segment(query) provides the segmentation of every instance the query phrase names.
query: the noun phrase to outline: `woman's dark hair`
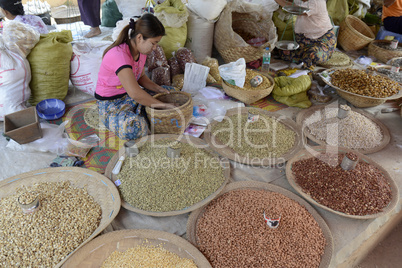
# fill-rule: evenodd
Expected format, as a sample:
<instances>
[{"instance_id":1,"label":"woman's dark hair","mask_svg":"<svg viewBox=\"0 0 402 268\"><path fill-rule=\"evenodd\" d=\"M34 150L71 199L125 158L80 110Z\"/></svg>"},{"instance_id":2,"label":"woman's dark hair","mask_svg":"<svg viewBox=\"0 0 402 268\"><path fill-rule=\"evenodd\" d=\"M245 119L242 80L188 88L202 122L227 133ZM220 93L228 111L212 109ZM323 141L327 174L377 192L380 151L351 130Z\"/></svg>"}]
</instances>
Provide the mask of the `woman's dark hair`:
<instances>
[{"instance_id":1,"label":"woman's dark hair","mask_svg":"<svg viewBox=\"0 0 402 268\"><path fill-rule=\"evenodd\" d=\"M156 16L150 13L146 13L140 17L137 21L130 19L130 24L123 28L118 37L109 47L104 50L103 56L111 49L116 46L118 46L124 43L128 44L131 48L130 39L135 38L138 34L142 34L144 40L151 38L165 35L165 29L163 25Z\"/></svg>"},{"instance_id":2,"label":"woman's dark hair","mask_svg":"<svg viewBox=\"0 0 402 268\"><path fill-rule=\"evenodd\" d=\"M13 15L15 16L20 15L24 15L24 9L21 0L0 0L0 7L9 12Z\"/></svg>"}]
</instances>

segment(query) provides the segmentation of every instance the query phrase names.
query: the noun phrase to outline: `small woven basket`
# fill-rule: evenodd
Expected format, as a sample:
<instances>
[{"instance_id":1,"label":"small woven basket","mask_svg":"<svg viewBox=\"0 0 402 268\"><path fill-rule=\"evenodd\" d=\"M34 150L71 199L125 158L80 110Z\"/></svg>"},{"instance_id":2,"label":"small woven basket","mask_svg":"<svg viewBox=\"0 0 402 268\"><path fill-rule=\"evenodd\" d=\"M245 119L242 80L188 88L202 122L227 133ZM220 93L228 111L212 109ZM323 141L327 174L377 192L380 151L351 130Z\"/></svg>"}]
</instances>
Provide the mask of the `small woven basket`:
<instances>
[{"instance_id":1,"label":"small woven basket","mask_svg":"<svg viewBox=\"0 0 402 268\"><path fill-rule=\"evenodd\" d=\"M370 43L368 47L368 54L369 56L373 56L379 60L384 63L386 63L390 60L397 57L402 57L402 48L402 44L398 42L398 48L400 48L401 50L399 50L387 49L380 46L381 45L388 45L388 47L391 43L391 41L385 40L375 40Z\"/></svg>"},{"instance_id":2,"label":"small woven basket","mask_svg":"<svg viewBox=\"0 0 402 268\"><path fill-rule=\"evenodd\" d=\"M366 46L374 40L375 36L371 29L360 19L352 15L348 15L342 23L341 22L338 38L338 42L342 47L346 51L360 50Z\"/></svg>"},{"instance_id":3,"label":"small woven basket","mask_svg":"<svg viewBox=\"0 0 402 268\"><path fill-rule=\"evenodd\" d=\"M79 21L81 21L81 17L80 12L78 7L68 7L64 5L57 7L53 8L51 12L52 16L57 24L64 24L73 23Z\"/></svg>"},{"instance_id":4,"label":"small woven basket","mask_svg":"<svg viewBox=\"0 0 402 268\"><path fill-rule=\"evenodd\" d=\"M178 91L180 92L160 93L153 97L165 103L175 103L181 105L178 107L173 109L161 110L146 107L146 111L150 124L152 134L180 134L184 132L192 116L193 112L193 104L191 96L189 93Z\"/></svg>"},{"instance_id":5,"label":"small woven basket","mask_svg":"<svg viewBox=\"0 0 402 268\"><path fill-rule=\"evenodd\" d=\"M269 95L272 91L275 83L272 77L268 75L263 75L270 81L271 85L267 88L260 89L256 90L245 90L236 88L229 84L224 81L222 81L222 87L226 94L239 100L245 103L246 104L251 104Z\"/></svg>"}]
</instances>

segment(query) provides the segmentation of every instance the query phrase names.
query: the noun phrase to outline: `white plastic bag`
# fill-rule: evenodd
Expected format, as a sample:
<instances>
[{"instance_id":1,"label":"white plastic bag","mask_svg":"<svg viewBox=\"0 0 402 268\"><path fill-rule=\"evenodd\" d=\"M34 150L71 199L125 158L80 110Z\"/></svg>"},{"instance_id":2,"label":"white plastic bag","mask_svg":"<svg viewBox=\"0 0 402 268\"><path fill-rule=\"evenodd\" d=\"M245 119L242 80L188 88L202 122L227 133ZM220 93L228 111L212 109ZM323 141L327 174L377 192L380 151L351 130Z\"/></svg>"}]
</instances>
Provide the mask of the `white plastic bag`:
<instances>
[{"instance_id":1,"label":"white plastic bag","mask_svg":"<svg viewBox=\"0 0 402 268\"><path fill-rule=\"evenodd\" d=\"M196 63L186 63L185 67L184 80L183 87L182 91L190 93L191 95L195 95L199 90L206 86L206 81L210 68Z\"/></svg>"},{"instance_id":2,"label":"white plastic bag","mask_svg":"<svg viewBox=\"0 0 402 268\"><path fill-rule=\"evenodd\" d=\"M144 8L147 0L137 0L133 1L121 0L115 0L116 3L120 13L123 15L123 19L128 19L134 16L140 16L142 13L142 8Z\"/></svg>"},{"instance_id":3,"label":"white plastic bag","mask_svg":"<svg viewBox=\"0 0 402 268\"><path fill-rule=\"evenodd\" d=\"M64 135L65 125L69 122L66 121L59 125L52 124L45 122L40 123L42 131L43 137L32 142L28 143L22 145L11 139L8 143L6 147L7 148L17 151L30 152L48 152L60 155L64 153L67 147L68 143L66 135Z\"/></svg>"},{"instance_id":4,"label":"white plastic bag","mask_svg":"<svg viewBox=\"0 0 402 268\"><path fill-rule=\"evenodd\" d=\"M39 42L40 38L40 33L31 26L17 21L12 20L8 20L3 23L3 38L7 48L12 51L19 54L25 58L30 53L32 48Z\"/></svg>"},{"instance_id":5,"label":"white plastic bag","mask_svg":"<svg viewBox=\"0 0 402 268\"><path fill-rule=\"evenodd\" d=\"M222 11L226 5L227 4L227 0L188 0L188 7L192 10L198 15L210 21L218 19L219 16Z\"/></svg>"},{"instance_id":6,"label":"white plastic bag","mask_svg":"<svg viewBox=\"0 0 402 268\"><path fill-rule=\"evenodd\" d=\"M98 77L98 74L102 60L102 56L104 51L112 42L79 42L73 44L73 56L71 60L71 66L70 79L73 85L79 90L91 95L94 95L95 90Z\"/></svg>"},{"instance_id":7,"label":"white plastic bag","mask_svg":"<svg viewBox=\"0 0 402 268\"><path fill-rule=\"evenodd\" d=\"M6 47L1 34L0 36L0 121L4 120L4 116L7 114L16 112L27 108L25 105L31 94L29 84L31 80L31 72L30 65L26 58L15 52L11 51Z\"/></svg>"},{"instance_id":8,"label":"white plastic bag","mask_svg":"<svg viewBox=\"0 0 402 268\"><path fill-rule=\"evenodd\" d=\"M115 42L123 28L127 26L129 23L130 19L128 18L126 19L125 19L117 21L116 26L113 30L112 36L112 40Z\"/></svg>"},{"instance_id":9,"label":"white plastic bag","mask_svg":"<svg viewBox=\"0 0 402 268\"><path fill-rule=\"evenodd\" d=\"M244 58L240 58L235 62L231 62L227 64L221 65L218 67L221 78L227 82L227 83L238 86L238 87L243 88L245 82L246 72L246 63Z\"/></svg>"}]
</instances>

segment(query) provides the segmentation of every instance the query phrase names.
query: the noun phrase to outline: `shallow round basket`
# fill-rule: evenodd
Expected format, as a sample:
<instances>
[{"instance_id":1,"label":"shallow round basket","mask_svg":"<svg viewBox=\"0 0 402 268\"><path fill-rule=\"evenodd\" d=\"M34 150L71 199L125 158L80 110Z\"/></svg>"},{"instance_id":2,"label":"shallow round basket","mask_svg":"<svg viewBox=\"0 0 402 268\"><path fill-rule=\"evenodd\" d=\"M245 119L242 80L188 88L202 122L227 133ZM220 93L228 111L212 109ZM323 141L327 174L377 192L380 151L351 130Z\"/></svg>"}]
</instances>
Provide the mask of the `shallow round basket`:
<instances>
[{"instance_id":1,"label":"shallow round basket","mask_svg":"<svg viewBox=\"0 0 402 268\"><path fill-rule=\"evenodd\" d=\"M305 120L311 116L317 111L320 111L322 114L326 108L338 108L337 106L333 106L329 105L321 105L313 106L307 109L305 109L299 112L296 117L296 121L299 127L301 128L303 135L319 145L325 145L329 146L325 141L318 139L309 132L308 127L305 123ZM368 113L361 110L357 109L351 107L352 111L356 112L366 117L373 122L378 125L381 130L383 137L380 144L373 148L368 149L362 148L350 148L356 151L363 154L369 154L374 153L380 151L388 145L390 141L390 132L386 125L385 125L379 120L372 115ZM326 115L322 115L321 118L324 119Z\"/></svg>"},{"instance_id":2,"label":"shallow round basket","mask_svg":"<svg viewBox=\"0 0 402 268\"><path fill-rule=\"evenodd\" d=\"M99 110L97 105L95 104L91 107L89 107L85 109L84 116L84 120L86 124L90 127L94 128L96 130L105 130L107 129L100 119L99 114Z\"/></svg>"},{"instance_id":3,"label":"shallow round basket","mask_svg":"<svg viewBox=\"0 0 402 268\"><path fill-rule=\"evenodd\" d=\"M268 167L276 165L282 165L289 159L298 151L302 148L303 143L302 138L302 133L300 129L294 121L282 115L256 108L250 107L242 107L240 108L235 108L229 109L226 113L226 118L235 115L248 114L249 110L257 110L262 113L268 116L277 120L293 131L295 134L295 143L293 147L285 154L280 157L276 158L270 158L268 157L260 159L254 158L247 156L243 156L236 153L233 149L226 145L225 145L217 138L211 132L214 125L219 123L218 121L214 121L208 125L206 130L204 132L204 137L209 146L221 155L231 160L236 162L253 166L261 166Z\"/></svg>"},{"instance_id":4,"label":"shallow round basket","mask_svg":"<svg viewBox=\"0 0 402 268\"><path fill-rule=\"evenodd\" d=\"M388 97L384 98L379 98L361 95L347 91L338 87L333 85L330 80L330 78L326 78L322 76L322 72L321 74L322 80L328 85L336 89L338 95L346 100L355 106L359 108L363 108L374 107L382 104L389 100L397 99L402 97L402 86L398 93ZM327 70L328 73L331 73L337 69L341 69L339 68L335 68ZM378 74L379 75L385 76L386 75Z\"/></svg>"},{"instance_id":5,"label":"shallow round basket","mask_svg":"<svg viewBox=\"0 0 402 268\"><path fill-rule=\"evenodd\" d=\"M402 85L402 81L400 82L393 79L386 74L384 74L377 70L384 69L391 71L391 70L393 66L389 65L381 65L379 66L372 67L373 70L376 71L376 72L389 77L391 79L397 82ZM402 70L401 68L398 72L398 74L402 76Z\"/></svg>"},{"instance_id":6,"label":"shallow round basket","mask_svg":"<svg viewBox=\"0 0 402 268\"><path fill-rule=\"evenodd\" d=\"M402 55L402 43L398 43L398 50L387 49L380 46L378 45L385 45L390 46L390 45L392 41L384 40L374 40L369 44L368 49L368 54L369 56L373 56L377 59L384 63L386 63L390 60L397 57L401 57Z\"/></svg>"},{"instance_id":7,"label":"shallow round basket","mask_svg":"<svg viewBox=\"0 0 402 268\"><path fill-rule=\"evenodd\" d=\"M338 37L337 41L342 47L346 51L360 50L366 46L372 41L374 40L375 36L371 29L360 19L352 15L348 15L341 23Z\"/></svg>"},{"instance_id":8,"label":"shallow round basket","mask_svg":"<svg viewBox=\"0 0 402 268\"><path fill-rule=\"evenodd\" d=\"M79 21L81 21L81 15L78 7L68 7L64 5L61 6L52 8L51 13L52 16L57 24L64 24L73 23Z\"/></svg>"},{"instance_id":9,"label":"shallow round basket","mask_svg":"<svg viewBox=\"0 0 402 268\"><path fill-rule=\"evenodd\" d=\"M339 51L334 51L331 57L328 61L319 63L317 64L327 69L336 67L341 68L348 68L353 66L353 62L348 55Z\"/></svg>"},{"instance_id":10,"label":"shallow round basket","mask_svg":"<svg viewBox=\"0 0 402 268\"><path fill-rule=\"evenodd\" d=\"M271 76L260 73L260 75L264 75L270 81L271 85L267 88L260 89L256 90L245 90L236 88L229 84L224 81L222 81L222 87L226 94L239 100L246 104L251 104L267 96L271 93L273 89L275 84L274 80Z\"/></svg>"},{"instance_id":11,"label":"shallow round basket","mask_svg":"<svg viewBox=\"0 0 402 268\"><path fill-rule=\"evenodd\" d=\"M395 57L390 60L390 65L393 66L397 61L398 63L397 65L400 67L402 67L402 56L400 57Z\"/></svg>"},{"instance_id":12,"label":"shallow round basket","mask_svg":"<svg viewBox=\"0 0 402 268\"><path fill-rule=\"evenodd\" d=\"M173 234L167 232L145 229L134 229L128 230L114 231L100 236L93 240L71 256L67 262L62 266L66 268L76 268L101 267L104 261L115 251L123 252L130 248L143 245L161 246L163 248L179 256L179 257L193 260L197 267L212 267L206 258L198 249L185 239Z\"/></svg>"},{"instance_id":13,"label":"shallow round basket","mask_svg":"<svg viewBox=\"0 0 402 268\"><path fill-rule=\"evenodd\" d=\"M162 93L157 94L153 97L160 101L166 103L175 103L181 106L172 109L168 109L164 110L160 109L154 109L148 106L144 109L146 109L147 116L150 122L151 134L179 134L183 133L188 125L193 113L193 102L190 94L185 92L177 91L178 92Z\"/></svg>"},{"instance_id":14,"label":"shallow round basket","mask_svg":"<svg viewBox=\"0 0 402 268\"><path fill-rule=\"evenodd\" d=\"M75 167L57 167L51 168L41 169L21 174L7 179L0 182L0 199L6 197L15 192L15 190L23 185L28 186L43 182L52 182L69 181L73 187L80 188L86 188L88 192L101 207L102 213L102 217L99 225L92 235L54 267L59 267L75 252L84 245L94 238L108 226L118 214L121 205L120 198L118 191L114 184L104 176L96 172L86 169Z\"/></svg>"},{"instance_id":15,"label":"shallow round basket","mask_svg":"<svg viewBox=\"0 0 402 268\"><path fill-rule=\"evenodd\" d=\"M37 113L40 118L48 120L53 120L61 118L64 115L65 111L65 103L62 101L58 99L46 99L41 101L36 105L36 107Z\"/></svg>"},{"instance_id":16,"label":"shallow round basket","mask_svg":"<svg viewBox=\"0 0 402 268\"><path fill-rule=\"evenodd\" d=\"M218 197L228 192L235 190L245 189L256 190L264 190L269 192L273 192L281 194L295 201L305 208L314 218L320 227L326 240L326 244L323 255L321 258L320 268L330 267L329 266L332 256L334 249L333 240L331 232L328 226L324 220L314 208L306 201L302 198L295 194L283 188L268 183L252 181L241 181L228 184ZM198 221L202 216L207 206L194 211L191 213L187 225L187 238L193 245L198 246L199 242L197 236L196 229Z\"/></svg>"},{"instance_id":17,"label":"shallow round basket","mask_svg":"<svg viewBox=\"0 0 402 268\"><path fill-rule=\"evenodd\" d=\"M161 212L150 211L146 211L135 207L131 205L127 202L122 199L122 207L128 210L145 215L160 217L170 216L184 214L194 210L202 206L207 204L215 198L223 189L229 180L230 178L230 165L228 159L220 156L215 152L211 149L208 146L204 141L198 138L188 135L160 134L152 135L143 137L134 141L140 151L142 145L147 142L157 141L163 139L173 140L177 140L184 143L191 144L199 148L202 148L211 154L217 157L217 159L223 169L223 173L225 180L219 188L213 193L203 200L181 210ZM112 171L120 157L121 156L126 156L125 149L123 146L112 158L109 162L105 170L105 176L109 178L113 181L118 181L118 176L112 174Z\"/></svg>"},{"instance_id":18,"label":"shallow round basket","mask_svg":"<svg viewBox=\"0 0 402 268\"><path fill-rule=\"evenodd\" d=\"M399 197L399 193L398 188L396 184L390 175L382 166L378 164L373 160L366 156L358 152L347 148L341 147L315 146L308 149L304 149L300 151L290 160L288 162L286 166L286 176L288 181L293 188L304 198L312 204L322 208L335 214L349 218L366 220L367 219L371 219L386 215L388 213L394 209L398 202ZM294 175L292 171L292 167L295 162L300 160L309 158L313 157L313 154L326 153L333 153L342 154L352 152L359 157L359 161L363 161L378 168L384 175L388 181L391 187L392 191L392 198L390 202L387 207L382 210L384 211L374 214L360 216L358 215L351 215L341 212L332 209L319 203L313 199L310 195L306 194L300 186L296 183Z\"/></svg>"}]
</instances>

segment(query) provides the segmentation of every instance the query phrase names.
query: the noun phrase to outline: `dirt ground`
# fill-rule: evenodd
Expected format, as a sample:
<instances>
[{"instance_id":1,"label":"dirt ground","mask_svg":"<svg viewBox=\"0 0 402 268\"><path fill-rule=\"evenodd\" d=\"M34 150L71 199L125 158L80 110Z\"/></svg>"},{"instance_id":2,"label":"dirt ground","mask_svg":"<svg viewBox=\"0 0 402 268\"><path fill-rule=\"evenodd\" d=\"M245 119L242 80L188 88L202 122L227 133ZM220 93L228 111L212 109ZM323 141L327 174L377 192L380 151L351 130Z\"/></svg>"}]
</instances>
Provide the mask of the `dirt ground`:
<instances>
[{"instance_id":1,"label":"dirt ground","mask_svg":"<svg viewBox=\"0 0 402 268\"><path fill-rule=\"evenodd\" d=\"M375 249L371 252L368 255L356 268L394 268L401 267L402 259L402 221L383 241L379 243Z\"/></svg>"}]
</instances>

